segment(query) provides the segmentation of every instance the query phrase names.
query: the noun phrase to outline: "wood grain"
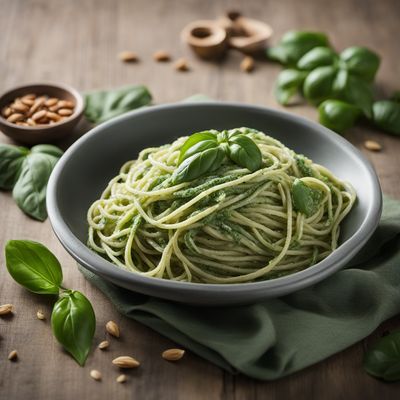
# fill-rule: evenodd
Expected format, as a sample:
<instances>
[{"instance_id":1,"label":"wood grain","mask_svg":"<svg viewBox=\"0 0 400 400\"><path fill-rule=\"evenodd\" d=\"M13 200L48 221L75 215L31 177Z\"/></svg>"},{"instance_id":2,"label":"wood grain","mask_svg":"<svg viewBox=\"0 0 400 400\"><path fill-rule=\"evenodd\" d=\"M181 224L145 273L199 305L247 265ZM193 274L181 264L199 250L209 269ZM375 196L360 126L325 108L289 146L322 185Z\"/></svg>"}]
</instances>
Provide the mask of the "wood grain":
<instances>
[{"instance_id":1,"label":"wood grain","mask_svg":"<svg viewBox=\"0 0 400 400\"><path fill-rule=\"evenodd\" d=\"M377 92L380 97L389 96L392 90L398 89L400 72L398 40L400 1L344 0L329 2L314 0L247 1L177 0L163 1L49 0L0 0L0 25L2 32L0 43L0 92L24 82L60 81L70 84L82 91L134 83L144 84L149 87L157 103L177 101L195 93L203 93L217 99L250 103L280 108L273 98L273 83L281 67L267 62L258 62L254 74L243 74L238 67L242 56L234 52L218 64L198 61L180 41L179 34L183 26L192 19L213 18L228 9L239 9L248 15L268 21L275 29L274 42L288 29L304 28L326 31L339 50L353 44L366 45L380 53L383 61L377 80ZM316 365L284 379L267 383L229 374L193 355L187 354L179 365L161 360L160 353L174 344L138 323L119 316L102 294L87 283L77 270L74 262L61 247L51 230L49 222L39 223L24 216L15 205L9 193L0 192L0 248L10 239L23 238L37 240L46 244L62 262L66 284L84 292L93 303L97 317L96 344L106 337L104 325L111 318L121 326L121 339L111 339L110 349L102 352L94 348L85 367L80 369L60 348L52 337L48 318L43 322L36 318L36 312L40 307L49 318L53 299L28 293L13 282L5 271L3 258L0 269L0 303L14 303L15 312L12 318L0 318L0 399L33 399L170 399L246 400L253 399L391 399L398 398L399 384L386 385L363 373L361 362L365 344L375 339L385 329L399 327L400 319L396 318L386 323L368 339ZM400 140L363 125L346 134L347 139L360 148L376 167L385 193L399 198ZM118 355L133 355L142 362L142 368L128 373L130 379L124 385L114 382L120 371L111 365L111 360ZM184 55L190 62L191 72L177 73L170 63L156 63L152 61L152 52L164 48L176 58ZM116 57L121 50L134 50L142 60L136 64L123 64ZM292 112L315 120L316 110L302 103L290 108ZM365 139L375 139L385 147L381 153L367 152L361 145ZM103 381L98 383L88 376L93 367L103 373ZM6 358L11 349L17 349L20 357L18 362L9 362ZM0 134L0 142L8 142L7 138Z\"/></svg>"}]
</instances>

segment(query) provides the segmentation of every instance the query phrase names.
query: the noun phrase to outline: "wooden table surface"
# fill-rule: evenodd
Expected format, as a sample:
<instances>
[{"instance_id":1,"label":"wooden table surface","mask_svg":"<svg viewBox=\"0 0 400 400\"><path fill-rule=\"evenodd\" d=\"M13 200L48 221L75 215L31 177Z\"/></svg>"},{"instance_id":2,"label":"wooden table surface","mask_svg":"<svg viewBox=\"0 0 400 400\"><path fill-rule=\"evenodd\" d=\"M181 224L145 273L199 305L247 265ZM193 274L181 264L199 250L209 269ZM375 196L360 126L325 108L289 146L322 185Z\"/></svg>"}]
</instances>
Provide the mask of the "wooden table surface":
<instances>
[{"instance_id":1,"label":"wooden table surface","mask_svg":"<svg viewBox=\"0 0 400 400\"><path fill-rule=\"evenodd\" d=\"M233 52L220 64L202 62L196 59L180 41L180 31L190 20L220 16L227 9L236 8L248 15L268 21L274 28L274 44L289 29L313 29L327 32L338 50L354 44L369 46L382 56L382 64L377 77L377 93L379 97L389 96L400 84L399 42L400 4L399 0L337 0L333 2L313 0L245 1L181 0L169 1L129 0L123 1L63 0L0 0L0 92L25 82L61 81L74 86L81 91L139 83L149 87L157 103L178 101L195 93L204 93L216 99L245 102L279 108L273 97L273 84L280 69L278 65L261 61L252 75L239 71L240 55ZM42 242L56 254L63 266L66 286L75 288L85 293L93 303L97 317L96 344L105 338L104 325L111 318L119 324L122 332L121 340L113 340L107 353L93 349L84 368L80 368L58 345L52 335L49 322L36 320L36 312L40 307L48 317L51 311L52 299L31 294L13 282L6 271L3 256L0 261L0 303L14 303L15 312L12 318L0 318L0 400L33 399L149 399L209 399L354 399L399 398L400 384L384 384L365 374L361 367L361 359L366 345L378 337L384 329L399 327L400 318L389 321L369 338L339 354L289 377L273 382L260 382L241 376L233 376L190 353L179 365L164 362L160 357L161 351L174 345L170 341L142 325L118 315L108 300L82 277L72 259L61 246L52 231L49 222L42 223L29 219L15 205L9 193L0 192L0 246L2 250L7 240L28 238ZM367 127L352 129L346 137L366 154L377 169L384 192L399 199L400 140ZM133 354L144 363L141 369L129 374L129 381L123 385L115 382L117 372L109 362L115 355ZM170 64L158 64L152 61L152 52L165 48L175 58L184 55L193 67L189 73L177 73ZM136 51L142 60L136 64L123 64L117 58L118 51L127 49ZM306 105L290 107L291 112L316 120L316 109ZM385 147L381 153L370 153L361 148L365 139L375 139ZM93 367L103 372L103 382L96 382L88 376ZM7 353L17 348L20 358L15 364L7 360ZM0 142L10 141L0 133Z\"/></svg>"}]
</instances>

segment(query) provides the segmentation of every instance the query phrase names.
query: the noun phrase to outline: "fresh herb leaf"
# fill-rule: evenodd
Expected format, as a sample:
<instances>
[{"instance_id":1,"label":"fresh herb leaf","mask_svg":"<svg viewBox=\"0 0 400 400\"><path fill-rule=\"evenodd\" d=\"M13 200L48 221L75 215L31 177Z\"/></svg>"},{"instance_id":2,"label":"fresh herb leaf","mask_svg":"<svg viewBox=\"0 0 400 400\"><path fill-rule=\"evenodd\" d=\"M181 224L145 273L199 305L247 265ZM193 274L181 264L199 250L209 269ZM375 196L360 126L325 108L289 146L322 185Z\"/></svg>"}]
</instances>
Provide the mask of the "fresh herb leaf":
<instances>
[{"instance_id":1,"label":"fresh herb leaf","mask_svg":"<svg viewBox=\"0 0 400 400\"><path fill-rule=\"evenodd\" d=\"M31 150L31 153L40 153L45 154L59 158L63 155L63 151L59 148L53 145L45 144L35 145Z\"/></svg>"},{"instance_id":2,"label":"fresh herb leaf","mask_svg":"<svg viewBox=\"0 0 400 400\"><path fill-rule=\"evenodd\" d=\"M380 378L386 381L396 381L400 380L400 330L383 337L373 346L365 354L363 362L364 369L371 375L375 377Z\"/></svg>"},{"instance_id":3,"label":"fresh herb leaf","mask_svg":"<svg viewBox=\"0 0 400 400\"><path fill-rule=\"evenodd\" d=\"M400 102L392 101L388 100L376 101L378 102L373 103L373 120L376 125L380 128L388 132L393 134L400 135Z\"/></svg>"},{"instance_id":4,"label":"fresh herb leaf","mask_svg":"<svg viewBox=\"0 0 400 400\"><path fill-rule=\"evenodd\" d=\"M292 97L299 92L307 75L307 72L301 71L294 69L286 69L281 71L278 77L275 87L275 96L279 103L283 105L287 105Z\"/></svg>"},{"instance_id":5,"label":"fresh herb leaf","mask_svg":"<svg viewBox=\"0 0 400 400\"><path fill-rule=\"evenodd\" d=\"M195 154L188 158L184 160L174 172L172 176L172 181L174 184L191 181L199 177L208 172L211 172L220 167L225 157L225 152L222 147L218 146Z\"/></svg>"},{"instance_id":6,"label":"fresh herb leaf","mask_svg":"<svg viewBox=\"0 0 400 400\"><path fill-rule=\"evenodd\" d=\"M319 122L323 125L339 133L341 133L352 127L361 113L360 109L357 107L348 103L338 100L327 100L320 104L318 109L319 113Z\"/></svg>"},{"instance_id":7,"label":"fresh herb leaf","mask_svg":"<svg viewBox=\"0 0 400 400\"><path fill-rule=\"evenodd\" d=\"M243 167L248 169L253 172L260 168L262 163L262 155L260 150L256 143L248 137L244 135L237 135L229 138L229 157L237 164Z\"/></svg>"},{"instance_id":8,"label":"fresh herb leaf","mask_svg":"<svg viewBox=\"0 0 400 400\"><path fill-rule=\"evenodd\" d=\"M369 82L373 81L377 72L379 68L380 62L380 58L377 54L366 48L354 46L346 49L340 54L340 58L345 64L348 71L352 74L356 76Z\"/></svg>"},{"instance_id":9,"label":"fresh herb leaf","mask_svg":"<svg viewBox=\"0 0 400 400\"><path fill-rule=\"evenodd\" d=\"M323 66L315 69L309 73L304 82L303 90L305 98L309 101L314 104L319 104L323 101L333 97L333 87L337 72L338 72L337 68L332 66Z\"/></svg>"},{"instance_id":10,"label":"fresh herb leaf","mask_svg":"<svg viewBox=\"0 0 400 400\"><path fill-rule=\"evenodd\" d=\"M210 130L211 131L206 131L195 133L188 137L188 138L182 146L180 150L180 155L178 165L186 158L190 157L197 152L203 150L196 150L202 148L205 150L209 148L214 147L218 145L217 138L218 131ZM203 145L198 146L198 144L203 142L207 142ZM197 146L194 150L193 151L193 147L197 145Z\"/></svg>"},{"instance_id":11,"label":"fresh herb leaf","mask_svg":"<svg viewBox=\"0 0 400 400\"><path fill-rule=\"evenodd\" d=\"M12 145L4 144L0 144L0 189L9 190L13 188L20 174L22 165L26 157L29 153L29 149L25 147L21 147Z\"/></svg>"},{"instance_id":12,"label":"fresh herb leaf","mask_svg":"<svg viewBox=\"0 0 400 400\"><path fill-rule=\"evenodd\" d=\"M69 290L64 292L54 306L51 318L52 331L59 342L74 358L83 367L89 353L92 343L95 331L96 321L94 312L91 303L81 292Z\"/></svg>"},{"instance_id":13,"label":"fresh herb leaf","mask_svg":"<svg viewBox=\"0 0 400 400\"><path fill-rule=\"evenodd\" d=\"M25 213L34 218L43 221L47 218L46 201L46 192L48 180L53 169L59 158L47 154L39 153L31 153L23 162L20 175L13 189L13 197L17 204Z\"/></svg>"},{"instance_id":14,"label":"fresh herb leaf","mask_svg":"<svg viewBox=\"0 0 400 400\"><path fill-rule=\"evenodd\" d=\"M304 214L309 217L316 213L320 207L320 203L322 199L322 195L321 191L312 188L308 186L300 179L295 179L295 180L292 186L292 199L295 210Z\"/></svg>"},{"instance_id":15,"label":"fresh herb leaf","mask_svg":"<svg viewBox=\"0 0 400 400\"><path fill-rule=\"evenodd\" d=\"M364 114L368 118L372 118L372 112L373 96L371 86L370 84L358 77L349 75L347 80L347 84L339 95L341 99L360 108Z\"/></svg>"},{"instance_id":16,"label":"fresh herb leaf","mask_svg":"<svg viewBox=\"0 0 400 400\"><path fill-rule=\"evenodd\" d=\"M324 33L303 31L288 31L282 38L280 42L277 46L269 48L267 51L267 56L272 60L277 61L285 65L290 65L294 66L302 56L315 47L320 46L324 46L329 47L329 42L327 37Z\"/></svg>"},{"instance_id":17,"label":"fresh herb leaf","mask_svg":"<svg viewBox=\"0 0 400 400\"><path fill-rule=\"evenodd\" d=\"M87 93L85 96L85 117L91 122L96 123L100 123L120 115L151 103L152 97L147 88L143 86L129 86L113 90L98 91Z\"/></svg>"},{"instance_id":18,"label":"fresh herb leaf","mask_svg":"<svg viewBox=\"0 0 400 400\"><path fill-rule=\"evenodd\" d=\"M39 243L27 240L10 240L5 247L6 264L8 271L15 281L30 291L41 294L58 294L63 277L60 264L57 259L46 247Z\"/></svg>"},{"instance_id":19,"label":"fresh herb leaf","mask_svg":"<svg viewBox=\"0 0 400 400\"><path fill-rule=\"evenodd\" d=\"M318 67L325 66L333 65L336 61L338 57L335 51L328 47L323 47L319 46L312 49L301 57L297 64L297 68L301 70L310 71Z\"/></svg>"}]
</instances>

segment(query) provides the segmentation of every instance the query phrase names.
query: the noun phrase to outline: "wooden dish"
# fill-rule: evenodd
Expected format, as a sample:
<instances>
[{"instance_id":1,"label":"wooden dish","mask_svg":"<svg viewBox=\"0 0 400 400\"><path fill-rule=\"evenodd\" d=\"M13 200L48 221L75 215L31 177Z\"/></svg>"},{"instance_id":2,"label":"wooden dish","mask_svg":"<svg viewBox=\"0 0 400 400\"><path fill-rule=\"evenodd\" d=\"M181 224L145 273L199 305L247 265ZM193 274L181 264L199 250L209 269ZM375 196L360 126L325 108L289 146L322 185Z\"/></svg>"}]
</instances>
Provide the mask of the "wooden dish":
<instances>
[{"instance_id":1,"label":"wooden dish","mask_svg":"<svg viewBox=\"0 0 400 400\"><path fill-rule=\"evenodd\" d=\"M29 84L12 89L0 96L0 111L15 99L23 96L27 94L32 93L39 95L47 95L51 97L56 97L63 100L68 100L74 102L75 106L72 115L60 122L49 125L27 126L21 126L9 122L0 114L0 130L6 135L18 142L30 145L55 142L68 135L73 133L75 127L82 117L84 108L84 102L83 98L79 92L71 87L61 84L43 83L45 84Z\"/></svg>"},{"instance_id":2,"label":"wooden dish","mask_svg":"<svg viewBox=\"0 0 400 400\"><path fill-rule=\"evenodd\" d=\"M226 30L221 27L216 21L210 20L197 20L190 23L184 28L181 34L182 40L188 44L198 56L204 59L214 59L221 58L225 53L227 49L227 35Z\"/></svg>"}]
</instances>

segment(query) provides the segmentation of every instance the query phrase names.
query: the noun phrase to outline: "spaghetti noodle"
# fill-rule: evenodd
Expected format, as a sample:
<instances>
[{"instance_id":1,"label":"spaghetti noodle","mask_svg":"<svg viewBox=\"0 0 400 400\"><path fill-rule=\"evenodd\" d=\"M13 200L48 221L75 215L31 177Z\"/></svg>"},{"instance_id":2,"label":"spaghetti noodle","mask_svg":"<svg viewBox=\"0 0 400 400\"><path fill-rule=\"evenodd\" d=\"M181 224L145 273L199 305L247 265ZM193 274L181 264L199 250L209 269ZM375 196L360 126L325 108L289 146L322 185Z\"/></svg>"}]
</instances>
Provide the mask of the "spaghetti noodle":
<instances>
[{"instance_id":1,"label":"spaghetti noodle","mask_svg":"<svg viewBox=\"0 0 400 400\"><path fill-rule=\"evenodd\" d=\"M258 146L262 155L262 167L253 173L226 159L218 170L188 182L173 184L171 177L177 167L180 149L187 138L180 138L168 145L144 149L139 155L137 160L127 162L122 167L118 176L111 180L100 199L94 202L88 211L89 234L88 246L119 267L145 276L182 281L205 283L240 283L275 278L307 268L328 256L338 245L340 223L349 212L356 198L355 192L351 185L341 181L325 168L287 148L283 144L259 131L251 130L249 136ZM296 179L300 179L306 186L321 192L321 197L317 210L310 216L296 210L293 205L292 188Z\"/></svg>"}]
</instances>

